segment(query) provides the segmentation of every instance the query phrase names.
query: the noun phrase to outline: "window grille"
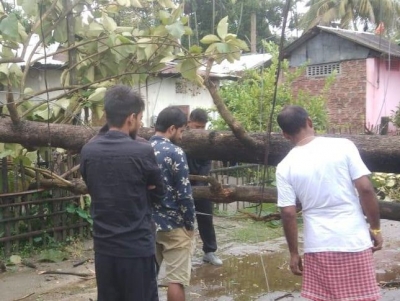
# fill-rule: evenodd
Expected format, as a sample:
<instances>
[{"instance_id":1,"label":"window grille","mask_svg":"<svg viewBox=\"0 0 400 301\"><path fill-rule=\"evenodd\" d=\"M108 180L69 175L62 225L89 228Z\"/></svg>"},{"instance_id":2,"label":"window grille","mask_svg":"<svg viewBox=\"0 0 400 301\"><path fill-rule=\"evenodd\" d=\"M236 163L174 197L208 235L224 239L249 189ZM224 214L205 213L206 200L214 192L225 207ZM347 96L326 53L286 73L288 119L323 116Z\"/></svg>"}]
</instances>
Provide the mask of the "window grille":
<instances>
[{"instance_id":1,"label":"window grille","mask_svg":"<svg viewBox=\"0 0 400 301\"><path fill-rule=\"evenodd\" d=\"M340 63L331 63L329 64L322 64L310 66L307 67L307 76L309 77L326 76L331 75L335 70L337 74L340 74L341 69L340 68Z\"/></svg>"},{"instance_id":2,"label":"window grille","mask_svg":"<svg viewBox=\"0 0 400 301\"><path fill-rule=\"evenodd\" d=\"M187 92L187 82L183 80L177 80L175 84L175 93L178 94L186 94Z\"/></svg>"}]
</instances>

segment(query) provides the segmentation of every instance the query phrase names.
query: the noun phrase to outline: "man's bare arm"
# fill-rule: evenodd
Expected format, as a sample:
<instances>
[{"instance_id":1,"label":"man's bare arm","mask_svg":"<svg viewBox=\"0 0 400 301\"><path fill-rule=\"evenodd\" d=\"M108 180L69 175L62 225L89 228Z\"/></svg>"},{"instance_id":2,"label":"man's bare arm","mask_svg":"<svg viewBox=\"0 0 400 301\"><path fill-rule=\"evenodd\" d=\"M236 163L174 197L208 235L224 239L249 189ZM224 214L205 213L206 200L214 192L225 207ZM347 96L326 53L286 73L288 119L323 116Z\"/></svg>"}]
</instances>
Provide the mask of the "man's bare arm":
<instances>
[{"instance_id":1,"label":"man's bare arm","mask_svg":"<svg viewBox=\"0 0 400 301\"><path fill-rule=\"evenodd\" d=\"M292 254L298 254L298 234L297 217L296 206L288 206L286 207L282 207L281 210L281 214L284 231L287 242L288 243L289 251Z\"/></svg>"},{"instance_id":2,"label":"man's bare arm","mask_svg":"<svg viewBox=\"0 0 400 301\"><path fill-rule=\"evenodd\" d=\"M370 180L367 176L362 176L354 181L355 186L358 192L361 206L365 215L370 226L371 232L371 236L374 241L374 245L373 249L374 251L382 249L383 241L382 236L380 232L380 214L378 201L372 184Z\"/></svg>"},{"instance_id":3,"label":"man's bare arm","mask_svg":"<svg viewBox=\"0 0 400 301\"><path fill-rule=\"evenodd\" d=\"M302 275L303 268L302 264L302 260L299 254L298 249L298 234L297 219L296 206L281 207L281 214L285 235L288 244L290 255L290 268L293 274L298 275Z\"/></svg>"}]
</instances>

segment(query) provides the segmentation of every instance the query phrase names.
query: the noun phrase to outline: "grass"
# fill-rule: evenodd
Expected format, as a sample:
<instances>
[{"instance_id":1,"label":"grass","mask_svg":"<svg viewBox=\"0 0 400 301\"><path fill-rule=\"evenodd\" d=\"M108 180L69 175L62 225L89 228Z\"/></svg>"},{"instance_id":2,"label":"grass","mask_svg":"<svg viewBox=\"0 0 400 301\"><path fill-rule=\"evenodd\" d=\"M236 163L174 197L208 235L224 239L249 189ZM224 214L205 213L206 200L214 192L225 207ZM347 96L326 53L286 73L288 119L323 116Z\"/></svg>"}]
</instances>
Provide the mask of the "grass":
<instances>
[{"instance_id":1,"label":"grass","mask_svg":"<svg viewBox=\"0 0 400 301\"><path fill-rule=\"evenodd\" d=\"M277 222L275 228L270 227L269 225L271 222L254 221L250 219L246 219L248 220L244 220L240 223L240 227L234 228L231 234L234 240L243 243L258 243L263 242L277 238L283 236L283 231L279 221L274 221Z\"/></svg>"},{"instance_id":2,"label":"grass","mask_svg":"<svg viewBox=\"0 0 400 301\"><path fill-rule=\"evenodd\" d=\"M263 242L284 236L281 220L263 221L257 221L248 216L251 215L265 217L273 214L280 213L276 205L277 204L262 204L255 206L251 206L244 208L239 211L233 210L215 210L214 215L218 219L215 224L218 240L224 243L229 242L234 242L251 244ZM302 219L298 218L299 230L301 230L302 224Z\"/></svg>"},{"instance_id":3,"label":"grass","mask_svg":"<svg viewBox=\"0 0 400 301\"><path fill-rule=\"evenodd\" d=\"M213 215L218 219L215 224L217 235L219 241L245 243L251 244L261 242L283 236L283 231L280 219L266 222L264 221L255 221L254 219L250 218L248 214L258 216L261 209L261 217L277 213L277 208L275 204L262 204L257 206L251 206L244 208L239 211L233 210L216 210Z\"/></svg>"},{"instance_id":4,"label":"grass","mask_svg":"<svg viewBox=\"0 0 400 301\"><path fill-rule=\"evenodd\" d=\"M42 252L48 250L59 250L64 252L68 254L68 258L81 258L84 250L83 242L85 238L75 237L70 236L63 242L56 241L49 236L45 245L41 244L35 244L31 245L27 242L13 245L12 244L11 255L18 255L22 258L29 258L37 256ZM6 262L9 260L9 256L4 256L4 247L0 247L0 258Z\"/></svg>"}]
</instances>

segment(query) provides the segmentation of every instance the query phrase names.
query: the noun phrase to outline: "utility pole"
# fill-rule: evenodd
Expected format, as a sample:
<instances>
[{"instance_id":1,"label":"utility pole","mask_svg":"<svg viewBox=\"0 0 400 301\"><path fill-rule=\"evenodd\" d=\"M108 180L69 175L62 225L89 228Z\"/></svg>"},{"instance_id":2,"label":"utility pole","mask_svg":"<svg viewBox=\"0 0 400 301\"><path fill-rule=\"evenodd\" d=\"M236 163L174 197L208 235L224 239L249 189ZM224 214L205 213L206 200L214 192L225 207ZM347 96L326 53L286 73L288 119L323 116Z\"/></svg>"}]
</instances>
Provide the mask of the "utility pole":
<instances>
[{"instance_id":1,"label":"utility pole","mask_svg":"<svg viewBox=\"0 0 400 301\"><path fill-rule=\"evenodd\" d=\"M67 12L66 18L67 28L68 47L74 46L75 42L75 19L74 19L72 10L73 8L71 0L63 0L63 4L65 9ZM77 52L76 48L71 48L68 52L68 63L69 67L76 65L77 59ZM69 85L76 85L77 81L76 73L76 69L75 67L70 70L69 83Z\"/></svg>"},{"instance_id":2,"label":"utility pole","mask_svg":"<svg viewBox=\"0 0 400 301\"><path fill-rule=\"evenodd\" d=\"M250 45L251 53L257 53L256 44L257 46L256 35L256 21L257 23L256 16L256 12L252 12L251 17L251 35L250 40L251 38Z\"/></svg>"},{"instance_id":3,"label":"utility pole","mask_svg":"<svg viewBox=\"0 0 400 301\"><path fill-rule=\"evenodd\" d=\"M215 34L215 0L213 0L212 3L212 32L211 30L212 34Z\"/></svg>"},{"instance_id":4,"label":"utility pole","mask_svg":"<svg viewBox=\"0 0 400 301\"><path fill-rule=\"evenodd\" d=\"M69 49L68 52L68 65L70 69L69 72L69 86L73 86L77 84L77 73L76 69L77 59L77 49L74 47L75 43L75 20L73 14L73 8L74 6L72 2L74 0L63 0L63 6L67 13L66 15L67 33L67 41ZM78 119L79 120L81 116L81 112L72 118L72 123L75 124L79 123ZM85 114L88 117L88 110L86 107Z\"/></svg>"}]
</instances>

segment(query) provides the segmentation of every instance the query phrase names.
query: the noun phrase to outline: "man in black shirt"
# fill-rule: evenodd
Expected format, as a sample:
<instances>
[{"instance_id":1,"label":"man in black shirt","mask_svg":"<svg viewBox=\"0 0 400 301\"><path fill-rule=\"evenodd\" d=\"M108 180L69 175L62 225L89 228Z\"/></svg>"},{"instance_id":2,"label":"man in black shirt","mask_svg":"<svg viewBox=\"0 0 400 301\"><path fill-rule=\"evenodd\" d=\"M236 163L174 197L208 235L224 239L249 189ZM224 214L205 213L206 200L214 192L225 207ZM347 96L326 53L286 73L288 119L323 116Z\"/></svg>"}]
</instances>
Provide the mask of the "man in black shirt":
<instances>
[{"instance_id":1,"label":"man in black shirt","mask_svg":"<svg viewBox=\"0 0 400 301\"><path fill-rule=\"evenodd\" d=\"M215 253L217 249L217 244L215 231L213 223L213 205L211 201L207 199L195 199L196 218L197 218L199 233L203 243L203 250L204 252L203 261L216 265L222 265L222 262ZM205 160L195 159L188 156L187 157L189 169L189 173L193 175L203 175L208 176L211 169L211 160ZM202 109L196 109L191 112L189 119L188 126L191 129L200 129L204 130L207 122L208 122L208 116L206 111ZM191 186L203 186L208 184L205 182L191 181Z\"/></svg>"},{"instance_id":2,"label":"man in black shirt","mask_svg":"<svg viewBox=\"0 0 400 301\"><path fill-rule=\"evenodd\" d=\"M132 139L140 127L144 104L144 100L129 87L125 86L116 86L109 89L105 96L104 105L109 131L97 136L83 147L81 153L81 173L91 197L91 212L93 220L93 234L95 257L95 265L98 295L98 301L158 301L155 259L155 249L154 232L151 209L148 199L149 188L152 193L152 200L161 199L165 193L161 173L156 161L153 149L149 144L136 141Z\"/></svg>"}]
</instances>

